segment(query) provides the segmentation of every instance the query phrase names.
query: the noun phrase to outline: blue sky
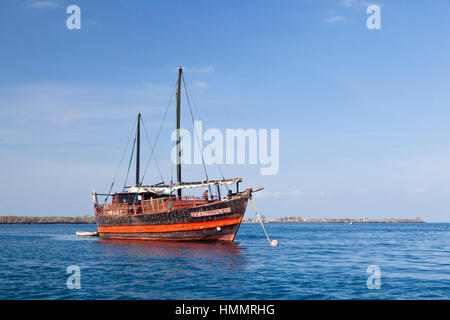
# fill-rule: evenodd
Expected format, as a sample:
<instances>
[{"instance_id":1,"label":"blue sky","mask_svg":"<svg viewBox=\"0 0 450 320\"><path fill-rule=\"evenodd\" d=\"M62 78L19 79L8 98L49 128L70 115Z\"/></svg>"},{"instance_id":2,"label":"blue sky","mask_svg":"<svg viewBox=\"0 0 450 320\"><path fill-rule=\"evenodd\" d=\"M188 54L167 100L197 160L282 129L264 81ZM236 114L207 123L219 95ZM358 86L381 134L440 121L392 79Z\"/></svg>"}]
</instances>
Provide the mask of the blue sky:
<instances>
[{"instance_id":1,"label":"blue sky","mask_svg":"<svg viewBox=\"0 0 450 320\"><path fill-rule=\"evenodd\" d=\"M242 176L246 185L267 188L256 200L260 211L268 217L297 216L312 218L332 217L407 218L420 217L427 221L450 221L450 94L448 79L450 72L450 3L446 1L392 1L322 0L286 1L36 1L1 1L0 13L0 215L82 215L93 212L89 194L93 184L98 192L107 192L137 113L142 112L153 140L176 80L177 65L184 65L186 77L206 128L280 128L280 170L276 176L260 176L258 165L224 165L223 170L227 177ZM175 115L173 107L158 144L157 157L166 179L170 177L170 135ZM366 8L369 3L380 4L382 30L368 30ZM81 30L67 30L66 7L75 3L81 7ZM182 170L186 179L197 180L201 175L201 166L188 166ZM153 165L145 182L154 183L160 180ZM185 107L182 122L187 125L191 122ZM213 165L209 170L211 178L220 176ZM253 211L249 207L246 217L253 217Z\"/></svg>"}]
</instances>

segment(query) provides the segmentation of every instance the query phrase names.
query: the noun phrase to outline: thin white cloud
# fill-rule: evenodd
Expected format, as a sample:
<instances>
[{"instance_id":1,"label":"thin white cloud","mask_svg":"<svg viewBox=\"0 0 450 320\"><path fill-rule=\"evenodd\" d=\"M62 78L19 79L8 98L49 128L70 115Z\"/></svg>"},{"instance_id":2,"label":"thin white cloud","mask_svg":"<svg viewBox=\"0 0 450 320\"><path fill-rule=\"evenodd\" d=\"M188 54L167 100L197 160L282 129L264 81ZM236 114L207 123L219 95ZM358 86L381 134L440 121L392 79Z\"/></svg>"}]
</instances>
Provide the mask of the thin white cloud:
<instances>
[{"instance_id":1,"label":"thin white cloud","mask_svg":"<svg viewBox=\"0 0 450 320\"><path fill-rule=\"evenodd\" d=\"M342 0L341 2L341 6L342 5L346 7L350 7L353 6L355 1L353 0Z\"/></svg>"},{"instance_id":2,"label":"thin white cloud","mask_svg":"<svg viewBox=\"0 0 450 320\"><path fill-rule=\"evenodd\" d=\"M408 188L407 192L413 194L425 193L427 190L425 188L421 187L417 187L409 189Z\"/></svg>"},{"instance_id":3,"label":"thin white cloud","mask_svg":"<svg viewBox=\"0 0 450 320\"><path fill-rule=\"evenodd\" d=\"M345 20L347 19L342 16L333 16L331 17L330 17L324 20L324 22L331 24L339 23L347 21Z\"/></svg>"},{"instance_id":4,"label":"thin white cloud","mask_svg":"<svg viewBox=\"0 0 450 320\"><path fill-rule=\"evenodd\" d=\"M256 193L255 192L255 197L258 198L266 198L273 197L271 198L288 197L298 197L319 196L325 196L330 194L328 191L324 190L317 192L306 191L300 190L290 190L292 191L280 192L271 192L263 191Z\"/></svg>"},{"instance_id":5,"label":"thin white cloud","mask_svg":"<svg viewBox=\"0 0 450 320\"><path fill-rule=\"evenodd\" d=\"M26 6L28 8L42 9L47 8L51 8L58 7L59 5L57 2L53 1L45 0L41 0L43 1L27 1Z\"/></svg>"},{"instance_id":6,"label":"thin white cloud","mask_svg":"<svg viewBox=\"0 0 450 320\"><path fill-rule=\"evenodd\" d=\"M120 119L130 113L142 112L147 115L154 115L162 113L165 109L170 97L171 88L163 85L149 85L133 88L123 88L40 84L34 85L8 86L0 86L0 120L9 119L27 123L42 121L52 123L69 123L87 119Z\"/></svg>"},{"instance_id":7,"label":"thin white cloud","mask_svg":"<svg viewBox=\"0 0 450 320\"><path fill-rule=\"evenodd\" d=\"M184 71L188 73L210 73L215 71L215 67L211 65L207 65L209 66L193 67L184 67Z\"/></svg>"},{"instance_id":8,"label":"thin white cloud","mask_svg":"<svg viewBox=\"0 0 450 320\"><path fill-rule=\"evenodd\" d=\"M367 1L363 0L341 0L340 4L343 6L348 7L366 7L370 5L371 3Z\"/></svg>"},{"instance_id":9,"label":"thin white cloud","mask_svg":"<svg viewBox=\"0 0 450 320\"><path fill-rule=\"evenodd\" d=\"M208 87L208 84L206 82L200 81L196 81L195 80L194 85L199 88L204 88Z\"/></svg>"}]
</instances>

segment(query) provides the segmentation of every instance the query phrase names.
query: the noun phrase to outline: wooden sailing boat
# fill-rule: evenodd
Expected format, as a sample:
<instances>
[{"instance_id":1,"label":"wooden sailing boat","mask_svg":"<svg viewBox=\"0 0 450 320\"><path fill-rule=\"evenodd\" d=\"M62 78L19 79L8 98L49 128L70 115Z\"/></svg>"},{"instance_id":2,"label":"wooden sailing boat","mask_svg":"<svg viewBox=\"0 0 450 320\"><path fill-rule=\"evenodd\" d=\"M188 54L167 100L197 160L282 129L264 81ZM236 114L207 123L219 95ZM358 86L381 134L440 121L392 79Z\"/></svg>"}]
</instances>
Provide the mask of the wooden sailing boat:
<instances>
[{"instance_id":1,"label":"wooden sailing boat","mask_svg":"<svg viewBox=\"0 0 450 320\"><path fill-rule=\"evenodd\" d=\"M178 71L178 76L176 97L177 103L176 111L177 119L177 138L176 142L177 150L177 183L168 185L164 184L144 185L140 182L139 166L140 150L140 130L141 114L138 115L136 135L136 185L129 187L127 191L111 194L112 203L94 204L95 216L100 238L107 239L125 239L191 241L233 241L243 218L249 197L253 194L251 188L239 192L239 183L243 180L239 178L193 182L183 182L181 178L180 121L181 82L182 70L181 66ZM182 194L184 189L212 187L217 186L217 197L208 196L201 198ZM220 185L227 185L228 195L222 199L220 193ZM237 191L233 192L228 187L228 185L235 185ZM171 194L176 190L176 195Z\"/></svg>"}]
</instances>

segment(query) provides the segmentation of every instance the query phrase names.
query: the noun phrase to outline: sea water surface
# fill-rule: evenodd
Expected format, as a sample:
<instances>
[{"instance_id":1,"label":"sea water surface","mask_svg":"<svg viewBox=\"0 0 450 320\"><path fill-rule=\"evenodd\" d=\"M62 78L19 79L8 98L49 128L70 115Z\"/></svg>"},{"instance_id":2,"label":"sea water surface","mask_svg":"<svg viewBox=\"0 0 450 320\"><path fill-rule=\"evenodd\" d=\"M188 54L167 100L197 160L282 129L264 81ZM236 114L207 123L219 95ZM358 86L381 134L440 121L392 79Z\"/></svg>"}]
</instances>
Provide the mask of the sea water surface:
<instances>
[{"instance_id":1,"label":"sea water surface","mask_svg":"<svg viewBox=\"0 0 450 320\"><path fill-rule=\"evenodd\" d=\"M324 223L311 224L295 223L273 223L265 225L269 235L281 243L278 247L270 247L259 224L242 224L234 243L188 243L129 241L101 241L97 238L80 238L75 235L75 231L96 231L96 225L0 225L0 299L450 299L450 224L382 224L368 223L364 224ZM67 284L67 266L80 266L80 289L68 289ZM367 273L367 268L372 265L379 266L380 272L380 289L369 289L367 283L371 273Z\"/></svg>"}]
</instances>

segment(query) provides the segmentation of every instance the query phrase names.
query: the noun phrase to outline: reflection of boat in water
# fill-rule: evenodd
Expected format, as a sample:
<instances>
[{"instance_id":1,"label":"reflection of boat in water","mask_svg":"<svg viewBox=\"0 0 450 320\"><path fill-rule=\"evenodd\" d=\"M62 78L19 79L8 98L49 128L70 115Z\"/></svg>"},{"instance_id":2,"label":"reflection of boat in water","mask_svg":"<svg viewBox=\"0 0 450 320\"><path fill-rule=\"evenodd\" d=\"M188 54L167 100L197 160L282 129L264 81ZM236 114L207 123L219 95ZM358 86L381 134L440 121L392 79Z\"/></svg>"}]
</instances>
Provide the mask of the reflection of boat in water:
<instances>
[{"instance_id":1,"label":"reflection of boat in water","mask_svg":"<svg viewBox=\"0 0 450 320\"><path fill-rule=\"evenodd\" d=\"M176 94L177 106L176 112L177 116L176 162L177 182L168 184L143 185L139 172L140 148L140 133L141 115L138 114L135 139L131 153L130 164L136 146L136 185L124 188L123 192L118 192L111 195L111 204L106 202L111 194L92 194L95 201L95 216L100 238L105 239L132 239L160 241L224 241L229 242L233 241L238 230L246 209L247 203L253 191L251 188L239 192L239 185L241 178L226 179L222 176L223 180L209 180L205 170L206 180L197 182L182 182L181 177L180 107L181 86L182 80L185 87L186 94L189 103L189 98L181 67L178 72L178 77ZM204 197L182 196L182 190L194 188L206 188ZM105 204L97 204L97 195L105 195ZM225 197L221 198L220 186L225 186L228 192ZM236 192L232 192L228 186L236 184ZM216 196L212 195L211 187L215 187L217 191ZM150 160L153 155L153 146Z\"/></svg>"},{"instance_id":2,"label":"reflection of boat in water","mask_svg":"<svg viewBox=\"0 0 450 320\"><path fill-rule=\"evenodd\" d=\"M179 241L143 241L139 240L101 239L99 241L102 245L106 245L116 251L125 252L129 254L132 253L140 255L165 256L181 256L192 255L208 259L218 257L225 260L232 260L242 258L242 247L234 242L188 242L190 243Z\"/></svg>"}]
</instances>

